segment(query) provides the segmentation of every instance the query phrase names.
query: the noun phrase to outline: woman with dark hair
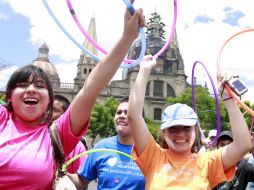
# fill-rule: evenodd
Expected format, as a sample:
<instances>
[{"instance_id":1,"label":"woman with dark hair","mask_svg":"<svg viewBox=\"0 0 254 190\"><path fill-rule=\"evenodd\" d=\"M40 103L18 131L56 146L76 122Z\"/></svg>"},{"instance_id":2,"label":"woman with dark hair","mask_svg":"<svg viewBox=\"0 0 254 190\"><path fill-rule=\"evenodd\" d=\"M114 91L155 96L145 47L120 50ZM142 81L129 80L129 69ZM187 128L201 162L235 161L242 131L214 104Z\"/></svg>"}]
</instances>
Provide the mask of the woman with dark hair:
<instances>
[{"instance_id":1,"label":"woman with dark hair","mask_svg":"<svg viewBox=\"0 0 254 190\"><path fill-rule=\"evenodd\" d=\"M0 104L0 189L11 190L21 189L22 190L40 190L51 189L54 178L56 166L54 162L53 150L48 128L51 120L53 105L53 96L51 87L48 79L42 69L32 65L28 65L21 68L14 72L7 85L6 96L7 104L6 108ZM135 40L138 36L138 28L145 25L144 17L140 8L132 16L127 10L124 19L124 28L122 36L115 46L92 71L81 89L74 99L69 107L64 114L54 122L58 128L65 155L68 155L76 145L87 130L91 112L97 97L113 76Z\"/></svg>"},{"instance_id":2,"label":"woman with dark hair","mask_svg":"<svg viewBox=\"0 0 254 190\"><path fill-rule=\"evenodd\" d=\"M15 71L9 80L7 84L6 91L6 99L7 103L6 107L9 111L13 113L16 107L14 106L20 106L20 104L16 104L16 102L20 100L15 97L24 90L32 83L34 87L38 88L43 98L46 96L49 98L45 113L43 113L43 117L39 118L43 121L40 122L49 122L51 118L53 110L53 93L51 85L49 80L47 76L43 70L33 65L29 65L22 67ZM25 100L28 101L26 102L31 104L31 105L36 103L36 100ZM45 109L43 108L41 109L35 111L42 111ZM38 105L41 105L45 102L40 102L42 103ZM18 108L17 111L19 110Z\"/></svg>"}]
</instances>

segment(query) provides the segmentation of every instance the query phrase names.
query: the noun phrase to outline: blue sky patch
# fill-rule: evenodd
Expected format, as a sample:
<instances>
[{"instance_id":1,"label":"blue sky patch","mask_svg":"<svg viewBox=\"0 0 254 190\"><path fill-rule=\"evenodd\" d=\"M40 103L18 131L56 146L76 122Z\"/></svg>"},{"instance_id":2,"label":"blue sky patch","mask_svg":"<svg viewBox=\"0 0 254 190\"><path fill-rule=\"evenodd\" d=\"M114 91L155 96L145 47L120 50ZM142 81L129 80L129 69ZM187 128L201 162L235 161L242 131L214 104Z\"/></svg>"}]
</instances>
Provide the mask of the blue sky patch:
<instances>
[{"instance_id":1,"label":"blue sky patch","mask_svg":"<svg viewBox=\"0 0 254 190\"><path fill-rule=\"evenodd\" d=\"M33 45L30 40L31 36L30 32L31 26L29 19L24 16L13 11L8 3L4 3L0 2L0 37L1 35L0 42L0 67L6 65L12 66L10 65L22 66L26 64L29 64L38 57L38 49L42 44L38 46ZM51 54L49 59L51 63L60 62L59 57Z\"/></svg>"},{"instance_id":2,"label":"blue sky patch","mask_svg":"<svg viewBox=\"0 0 254 190\"><path fill-rule=\"evenodd\" d=\"M21 66L22 65L27 64L32 61L31 60L31 55L35 53L37 53L34 55L38 55L37 50L34 50L29 41L30 35L29 31L31 27L29 22L27 18L23 16L12 11L12 10L9 5L10 4L1 4L1 8L0 11L2 15L5 15L4 18L8 17L8 19L0 19L0 37L1 35L0 42L1 46L0 47L0 54L1 60L5 60L4 62L10 63L13 65Z\"/></svg>"},{"instance_id":3,"label":"blue sky patch","mask_svg":"<svg viewBox=\"0 0 254 190\"><path fill-rule=\"evenodd\" d=\"M214 20L214 19L211 18L205 15L201 15L197 16L194 20L194 24L202 23L203 25L203 23L208 24L215 21Z\"/></svg>"},{"instance_id":4,"label":"blue sky patch","mask_svg":"<svg viewBox=\"0 0 254 190\"><path fill-rule=\"evenodd\" d=\"M244 17L245 17L245 14L240 11L236 11L236 9L234 12L234 9L229 7L225 7L224 10L224 11L226 14L225 20L224 18L222 21L223 22L230 25L231 26L239 26L239 20Z\"/></svg>"}]
</instances>

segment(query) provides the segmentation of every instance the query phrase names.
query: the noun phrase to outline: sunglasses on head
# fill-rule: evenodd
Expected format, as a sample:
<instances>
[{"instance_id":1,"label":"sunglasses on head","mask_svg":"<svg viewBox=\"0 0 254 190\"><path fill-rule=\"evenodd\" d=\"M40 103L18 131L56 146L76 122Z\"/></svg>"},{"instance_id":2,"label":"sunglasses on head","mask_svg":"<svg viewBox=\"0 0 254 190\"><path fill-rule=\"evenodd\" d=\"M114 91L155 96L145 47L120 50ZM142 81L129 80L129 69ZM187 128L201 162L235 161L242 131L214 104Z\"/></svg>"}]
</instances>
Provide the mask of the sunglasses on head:
<instances>
[{"instance_id":1,"label":"sunglasses on head","mask_svg":"<svg viewBox=\"0 0 254 190\"><path fill-rule=\"evenodd\" d=\"M116 113L118 115L120 115L124 112L125 115L127 115L127 110L117 110Z\"/></svg>"}]
</instances>

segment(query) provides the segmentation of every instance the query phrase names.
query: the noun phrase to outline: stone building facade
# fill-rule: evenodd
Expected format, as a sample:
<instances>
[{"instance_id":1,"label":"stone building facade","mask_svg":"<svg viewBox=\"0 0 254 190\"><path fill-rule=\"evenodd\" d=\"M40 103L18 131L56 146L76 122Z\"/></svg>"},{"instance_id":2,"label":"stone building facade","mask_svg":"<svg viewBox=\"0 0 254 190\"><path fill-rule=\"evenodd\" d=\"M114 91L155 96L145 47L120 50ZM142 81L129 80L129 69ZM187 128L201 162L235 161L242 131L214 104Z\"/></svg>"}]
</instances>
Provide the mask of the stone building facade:
<instances>
[{"instance_id":1,"label":"stone building facade","mask_svg":"<svg viewBox=\"0 0 254 190\"><path fill-rule=\"evenodd\" d=\"M184 64L180 52L176 32L169 47L157 58L158 65L151 74L146 89L146 95L144 108L145 116L158 121L160 120L162 112L167 105L166 99L169 97L174 97L180 95L186 89L188 85L186 81L187 77L184 70ZM47 73L49 75L52 82L55 94L63 95L71 101L72 101L97 63L88 55L82 52L77 65L77 74L74 79L74 83L61 83L55 67L48 59L48 47L44 43L39 50L39 57L32 63L43 68ZM106 97L113 96L119 100L124 97L129 96L130 91L138 73L139 67L138 65L135 67L123 70L123 76L121 80L111 81L103 90L97 100L99 102L103 102ZM147 45L146 54L156 54L165 44L165 33L164 29L165 25L161 22L161 18L159 14L153 13L147 24L146 33L146 41ZM130 59L137 59L141 49L141 40L136 40L129 52L127 57ZM92 18L88 28L88 32L95 41L97 40L96 31L95 18ZM98 55L97 49L91 46L89 42L85 40L83 46L94 54Z\"/></svg>"}]
</instances>

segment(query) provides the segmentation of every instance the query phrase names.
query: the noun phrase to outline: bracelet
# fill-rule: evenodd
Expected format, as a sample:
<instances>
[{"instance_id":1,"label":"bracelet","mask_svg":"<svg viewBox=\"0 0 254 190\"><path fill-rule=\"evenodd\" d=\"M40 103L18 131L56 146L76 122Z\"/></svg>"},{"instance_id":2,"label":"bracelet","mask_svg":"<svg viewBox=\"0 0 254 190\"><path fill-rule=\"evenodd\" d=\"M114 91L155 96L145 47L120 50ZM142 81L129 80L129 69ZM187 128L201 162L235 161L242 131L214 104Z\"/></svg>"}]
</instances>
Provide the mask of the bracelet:
<instances>
[{"instance_id":1,"label":"bracelet","mask_svg":"<svg viewBox=\"0 0 254 190\"><path fill-rule=\"evenodd\" d=\"M222 99L222 101L226 101L230 99L232 99L232 97L227 97L229 98Z\"/></svg>"}]
</instances>

